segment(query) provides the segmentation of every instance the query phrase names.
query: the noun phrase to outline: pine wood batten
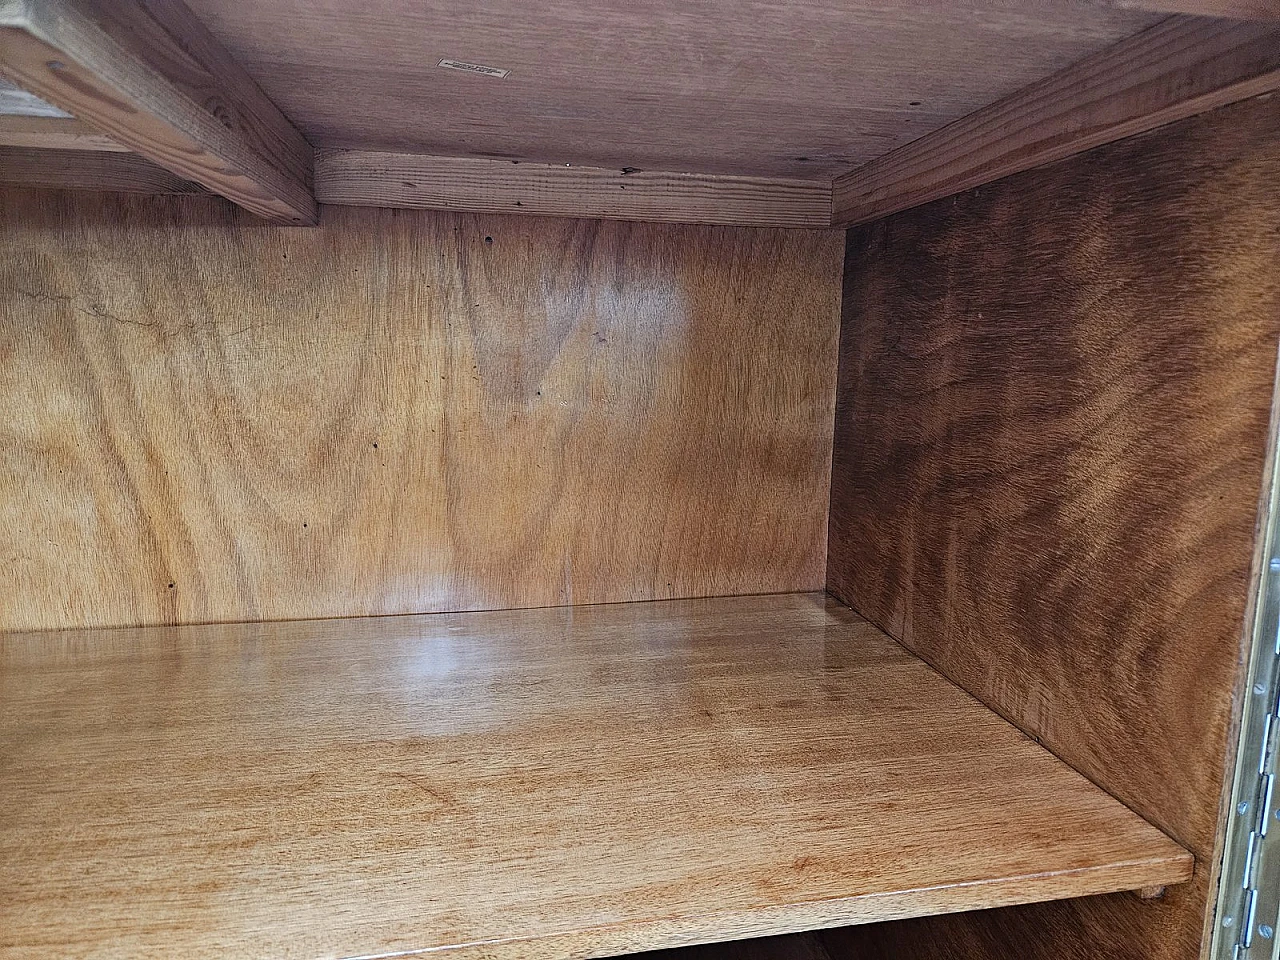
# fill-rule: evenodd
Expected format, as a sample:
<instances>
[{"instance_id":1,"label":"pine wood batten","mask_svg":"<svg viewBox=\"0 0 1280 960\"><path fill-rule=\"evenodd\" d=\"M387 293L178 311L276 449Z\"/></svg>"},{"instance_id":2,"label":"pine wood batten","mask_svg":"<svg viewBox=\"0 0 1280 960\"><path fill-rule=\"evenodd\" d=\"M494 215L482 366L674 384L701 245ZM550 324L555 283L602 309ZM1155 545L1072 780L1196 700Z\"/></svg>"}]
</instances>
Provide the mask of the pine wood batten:
<instances>
[{"instance_id":1,"label":"pine wood batten","mask_svg":"<svg viewBox=\"0 0 1280 960\"><path fill-rule=\"evenodd\" d=\"M130 152L126 148L96 131L90 126L75 118L20 115L0 115L0 147L12 147L109 152Z\"/></svg>"},{"instance_id":2,"label":"pine wood batten","mask_svg":"<svg viewBox=\"0 0 1280 960\"><path fill-rule=\"evenodd\" d=\"M178 176L192 180L267 219L288 224L313 225L319 219L311 186L311 146L179 0L154 0L108 3L97 0L0 0L0 73Z\"/></svg>"},{"instance_id":3,"label":"pine wood batten","mask_svg":"<svg viewBox=\"0 0 1280 960\"><path fill-rule=\"evenodd\" d=\"M0 184L38 189L71 189L155 195L184 194L206 194L202 186L179 176L137 154L89 149L53 149L17 146L0 146Z\"/></svg>"},{"instance_id":4,"label":"pine wood batten","mask_svg":"<svg viewBox=\"0 0 1280 960\"><path fill-rule=\"evenodd\" d=\"M833 225L848 226L871 221L1199 113L1280 88L1280 29L1273 24L1245 23L1174 16L1143 32L836 179L833 188Z\"/></svg>"},{"instance_id":5,"label":"pine wood batten","mask_svg":"<svg viewBox=\"0 0 1280 960\"><path fill-rule=\"evenodd\" d=\"M316 194L321 203L439 209L729 225L827 227L831 220L831 188L828 182L621 169L351 150L321 151L316 163Z\"/></svg>"}]
</instances>

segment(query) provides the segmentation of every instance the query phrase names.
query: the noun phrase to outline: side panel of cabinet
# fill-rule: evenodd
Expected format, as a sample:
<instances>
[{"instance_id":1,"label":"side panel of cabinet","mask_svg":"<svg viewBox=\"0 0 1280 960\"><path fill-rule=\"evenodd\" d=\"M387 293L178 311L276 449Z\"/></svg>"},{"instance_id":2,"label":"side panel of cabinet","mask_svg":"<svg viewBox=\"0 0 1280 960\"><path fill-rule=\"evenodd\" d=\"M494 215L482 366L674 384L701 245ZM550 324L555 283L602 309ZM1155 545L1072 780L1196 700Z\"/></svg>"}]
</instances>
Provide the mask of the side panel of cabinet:
<instances>
[{"instance_id":1,"label":"side panel of cabinet","mask_svg":"<svg viewBox=\"0 0 1280 960\"><path fill-rule=\"evenodd\" d=\"M843 238L835 231L756 230L333 208L314 231L264 226L210 198L135 198L13 191L0 193L0 503L0 629L329 617L822 589Z\"/></svg>"},{"instance_id":2,"label":"side panel of cabinet","mask_svg":"<svg viewBox=\"0 0 1280 960\"><path fill-rule=\"evenodd\" d=\"M829 546L829 589L1196 854L1196 878L1155 901L1116 896L841 931L826 938L834 957L1191 960L1198 955L1215 877L1223 784L1229 769L1267 457L1280 318L1280 101L1259 98L853 230L848 239Z\"/></svg>"}]
</instances>

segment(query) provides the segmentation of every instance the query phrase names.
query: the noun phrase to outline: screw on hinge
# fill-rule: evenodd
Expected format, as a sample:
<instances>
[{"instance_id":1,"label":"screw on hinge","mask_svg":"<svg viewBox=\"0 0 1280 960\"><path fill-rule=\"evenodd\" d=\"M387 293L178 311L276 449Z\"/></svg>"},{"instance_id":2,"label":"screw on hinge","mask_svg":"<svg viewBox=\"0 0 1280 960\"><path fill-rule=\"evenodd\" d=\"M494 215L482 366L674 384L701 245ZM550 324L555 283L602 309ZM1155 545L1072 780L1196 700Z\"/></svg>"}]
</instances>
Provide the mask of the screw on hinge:
<instances>
[{"instance_id":1,"label":"screw on hinge","mask_svg":"<svg viewBox=\"0 0 1280 960\"><path fill-rule=\"evenodd\" d=\"M1223 918L1222 923L1223 927L1229 928L1234 924L1235 920L1234 916L1227 916Z\"/></svg>"},{"instance_id":2,"label":"screw on hinge","mask_svg":"<svg viewBox=\"0 0 1280 960\"><path fill-rule=\"evenodd\" d=\"M1246 813L1248 809L1248 803L1245 801L1243 801L1238 804L1236 809L1238 814L1242 815Z\"/></svg>"},{"instance_id":3,"label":"screw on hinge","mask_svg":"<svg viewBox=\"0 0 1280 960\"><path fill-rule=\"evenodd\" d=\"M1271 939L1274 934L1274 931L1272 927L1266 924L1259 925L1258 933L1265 939Z\"/></svg>"}]
</instances>

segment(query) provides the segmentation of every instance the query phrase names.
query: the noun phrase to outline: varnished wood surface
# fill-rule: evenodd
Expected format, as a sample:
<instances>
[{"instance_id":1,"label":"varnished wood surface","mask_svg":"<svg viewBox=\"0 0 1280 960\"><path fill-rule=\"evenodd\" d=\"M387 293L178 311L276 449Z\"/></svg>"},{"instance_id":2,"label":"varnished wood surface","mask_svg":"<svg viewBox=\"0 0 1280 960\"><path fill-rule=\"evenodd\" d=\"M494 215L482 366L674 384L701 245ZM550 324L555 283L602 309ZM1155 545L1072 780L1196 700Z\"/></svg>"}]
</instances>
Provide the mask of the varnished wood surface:
<instances>
[{"instance_id":1,"label":"varnished wood surface","mask_svg":"<svg viewBox=\"0 0 1280 960\"><path fill-rule=\"evenodd\" d=\"M842 237L831 231L711 228L329 207L318 230L271 228L210 198L127 198L0 192L0 530L0 629L305 618L819 589L823 583Z\"/></svg>"},{"instance_id":2,"label":"varnished wood surface","mask_svg":"<svg viewBox=\"0 0 1280 960\"><path fill-rule=\"evenodd\" d=\"M0 73L173 173L197 183L268 219L291 224L314 224L318 216L311 186L312 162L310 145L179 0L3 0L0 4Z\"/></svg>"},{"instance_id":3,"label":"varnished wood surface","mask_svg":"<svg viewBox=\"0 0 1280 960\"><path fill-rule=\"evenodd\" d=\"M463 957L583 957L1177 882L1189 875L1191 858L1168 839L837 602L812 594L342 621L5 635L0 647L0 956L347 957L451 947Z\"/></svg>"},{"instance_id":4,"label":"varnished wood surface","mask_svg":"<svg viewBox=\"0 0 1280 960\"><path fill-rule=\"evenodd\" d=\"M1240 667L1280 331L1280 195L1280 99L1239 104L851 232L847 257L828 583L844 599L1198 855L1196 882L1147 904L1129 896L1007 912L988 924L980 917L878 930L885 957L985 959L1017 944L1026 960L1192 960L1199 955L1226 773L1235 756L1230 734Z\"/></svg>"},{"instance_id":5,"label":"varnished wood surface","mask_svg":"<svg viewBox=\"0 0 1280 960\"><path fill-rule=\"evenodd\" d=\"M128 152L128 149L98 132L88 125L74 118L21 115L0 115L0 147L11 147L118 152Z\"/></svg>"},{"instance_id":6,"label":"varnished wood surface","mask_svg":"<svg viewBox=\"0 0 1280 960\"><path fill-rule=\"evenodd\" d=\"M319 201L329 203L673 222L771 226L828 227L831 221L831 184L812 181L617 169L360 151L327 151L316 157L316 193Z\"/></svg>"},{"instance_id":7,"label":"varnished wood surface","mask_svg":"<svg viewBox=\"0 0 1280 960\"><path fill-rule=\"evenodd\" d=\"M625 0L458 3L447 0L368 0L356 10L347 0L189 0L194 12L316 146L655 170L823 180L863 163L981 107L1155 22L1159 15L1092 4L857 2L837 0L782 4L768 0ZM438 67L443 57L509 70L502 80Z\"/></svg>"},{"instance_id":8,"label":"varnished wood surface","mask_svg":"<svg viewBox=\"0 0 1280 960\"><path fill-rule=\"evenodd\" d=\"M200 185L182 178L136 154L117 152L99 152L91 150L0 146L0 183L11 187L54 188L146 194L179 194L206 193ZM0 299L5 299L5 294L0 291Z\"/></svg>"},{"instance_id":9,"label":"varnished wood surface","mask_svg":"<svg viewBox=\"0 0 1280 960\"><path fill-rule=\"evenodd\" d=\"M1238 23L1194 17L1174 17L1006 98L836 179L833 186L833 222L841 226L866 222L1178 120L1280 87L1280 25L1273 23Z\"/></svg>"}]
</instances>

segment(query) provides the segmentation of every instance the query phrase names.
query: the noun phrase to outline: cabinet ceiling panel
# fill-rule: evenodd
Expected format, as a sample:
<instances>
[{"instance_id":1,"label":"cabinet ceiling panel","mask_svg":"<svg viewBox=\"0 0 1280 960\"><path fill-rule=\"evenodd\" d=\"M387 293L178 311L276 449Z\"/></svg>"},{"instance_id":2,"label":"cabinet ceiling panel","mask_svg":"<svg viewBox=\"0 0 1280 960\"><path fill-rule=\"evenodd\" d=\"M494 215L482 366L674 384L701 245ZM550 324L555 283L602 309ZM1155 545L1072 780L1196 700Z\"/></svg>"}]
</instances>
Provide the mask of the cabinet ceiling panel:
<instances>
[{"instance_id":1,"label":"cabinet ceiling panel","mask_svg":"<svg viewBox=\"0 0 1280 960\"><path fill-rule=\"evenodd\" d=\"M826 178L874 158L1146 27L1160 15L1081 4L959 6L830 0L797 3L739 0L692 4L668 0L617 0L519 3L503 0L464 5L440 1L374 0L357 6L337 0L191 0L190 7L316 146L344 146L660 169ZM444 58L510 71L504 78L441 67Z\"/></svg>"}]
</instances>

